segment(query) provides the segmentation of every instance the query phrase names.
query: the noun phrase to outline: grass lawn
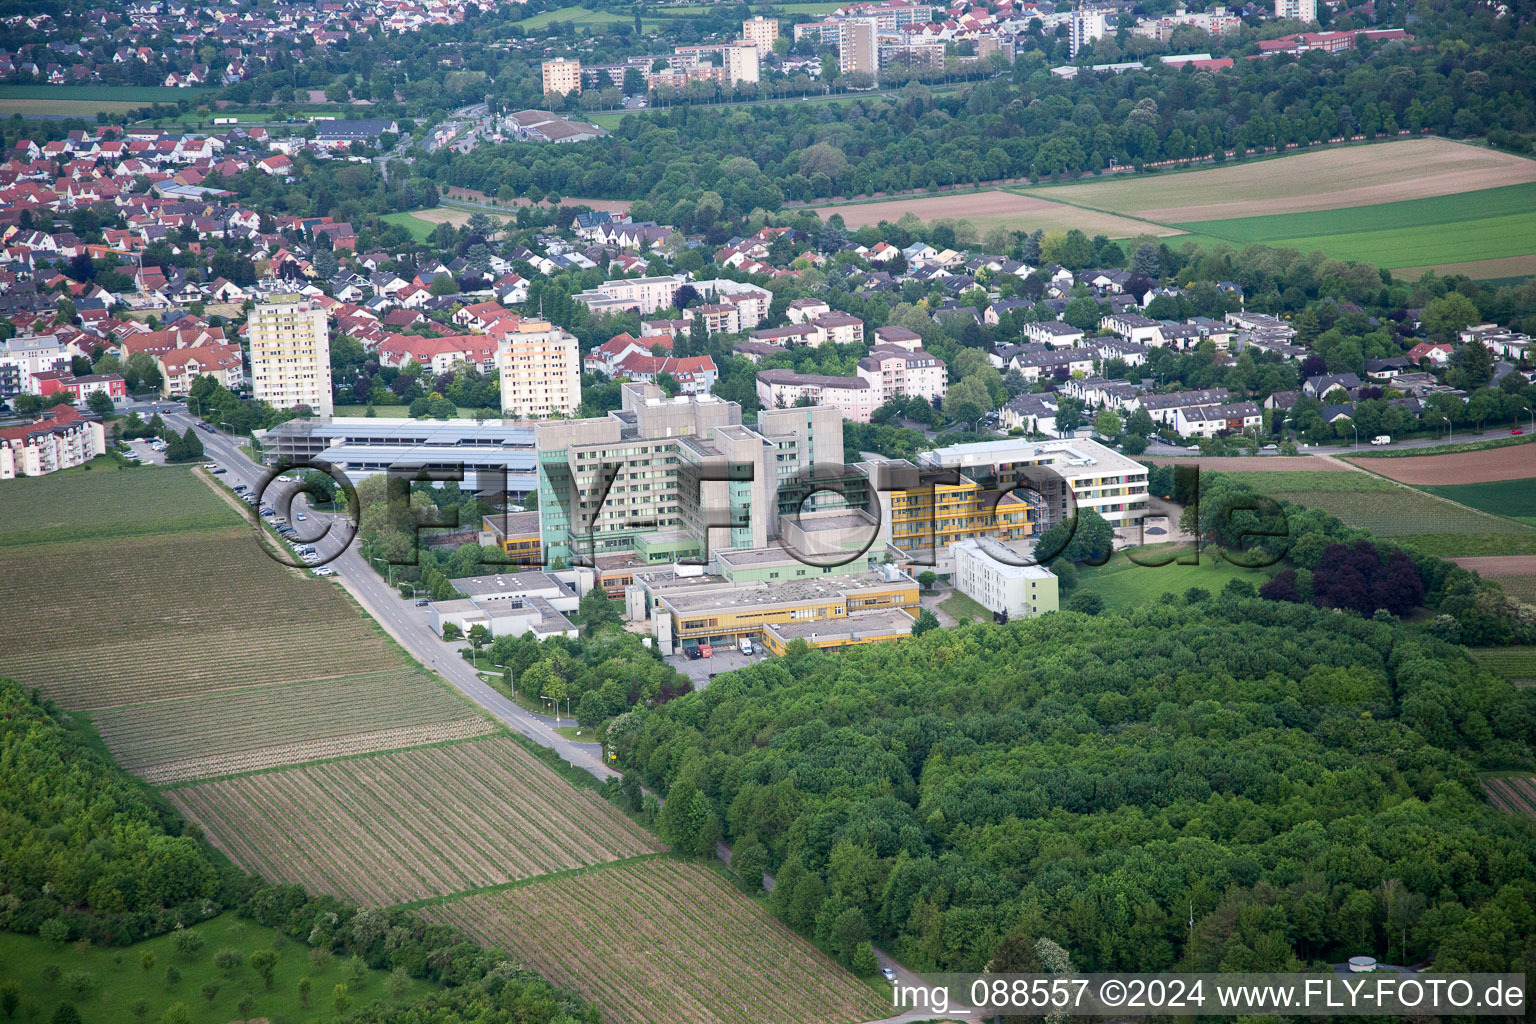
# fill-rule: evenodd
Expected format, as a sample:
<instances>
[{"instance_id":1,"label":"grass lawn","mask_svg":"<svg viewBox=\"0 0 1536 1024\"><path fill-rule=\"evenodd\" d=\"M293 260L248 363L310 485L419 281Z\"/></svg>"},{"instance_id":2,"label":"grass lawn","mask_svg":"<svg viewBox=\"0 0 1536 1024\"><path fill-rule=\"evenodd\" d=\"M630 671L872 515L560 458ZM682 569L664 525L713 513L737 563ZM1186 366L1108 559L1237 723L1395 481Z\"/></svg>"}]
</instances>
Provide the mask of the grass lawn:
<instances>
[{"instance_id":1,"label":"grass lawn","mask_svg":"<svg viewBox=\"0 0 1536 1024\"><path fill-rule=\"evenodd\" d=\"M200 480L190 467L121 467L108 457L99 458L84 466L39 477L15 479L0 487L0 547L53 541L90 540L213 529L239 525L239 517Z\"/></svg>"},{"instance_id":2,"label":"grass lawn","mask_svg":"<svg viewBox=\"0 0 1536 1024\"><path fill-rule=\"evenodd\" d=\"M176 952L169 935L121 948L56 946L35 937L0 932L0 977L19 981L22 999L17 1021L47 1021L62 1002L74 1003L84 1024L156 1020L174 1003L185 1003L193 1020L215 1022L261 1017L295 1023L328 1021L336 1017L335 985L345 984L354 1010L388 997L389 974L366 969L360 981L350 981L346 964L335 961L319 967L310 960L305 946L269 929L227 913L190 929L204 938L203 948L192 958ZM243 963L227 972L215 966L214 955L230 948L244 956L261 949L276 949L278 958L270 990L252 968ZM435 988L427 982L410 979L401 993L403 999L419 998ZM299 980L310 978L308 1007L299 996ZM167 982L169 967L180 973L179 981ZM142 965L145 955L154 956L149 970ZM59 975L49 981L55 967Z\"/></svg>"},{"instance_id":3,"label":"grass lawn","mask_svg":"<svg viewBox=\"0 0 1536 1024\"><path fill-rule=\"evenodd\" d=\"M1102 567L1079 566L1079 590L1098 594L1108 610L1124 610L1153 602L1166 593L1182 593L1192 587L1203 588L1215 595L1232 579L1244 580L1257 588L1267 581L1279 567L1249 569L1234 565L1222 558L1219 552L1209 549L1202 553L1198 564L1182 565L1175 563L1160 567L1142 566L1131 561L1124 552L1118 552ZM1155 548L1143 549L1145 559L1168 557L1173 548L1159 554ZM1065 595L1061 603L1066 607Z\"/></svg>"},{"instance_id":4,"label":"grass lawn","mask_svg":"<svg viewBox=\"0 0 1536 1024\"><path fill-rule=\"evenodd\" d=\"M959 622L969 621L984 622L992 622L992 613L968 596L955 590L937 606Z\"/></svg>"},{"instance_id":5,"label":"grass lawn","mask_svg":"<svg viewBox=\"0 0 1536 1024\"><path fill-rule=\"evenodd\" d=\"M416 242L425 242L431 233L437 226L408 212L398 212L385 215L381 218L384 222L405 228Z\"/></svg>"},{"instance_id":6,"label":"grass lawn","mask_svg":"<svg viewBox=\"0 0 1536 1024\"><path fill-rule=\"evenodd\" d=\"M1456 485L1420 486L1422 490L1492 514L1514 518L1524 521L1536 514L1536 477L1512 480Z\"/></svg>"}]
</instances>

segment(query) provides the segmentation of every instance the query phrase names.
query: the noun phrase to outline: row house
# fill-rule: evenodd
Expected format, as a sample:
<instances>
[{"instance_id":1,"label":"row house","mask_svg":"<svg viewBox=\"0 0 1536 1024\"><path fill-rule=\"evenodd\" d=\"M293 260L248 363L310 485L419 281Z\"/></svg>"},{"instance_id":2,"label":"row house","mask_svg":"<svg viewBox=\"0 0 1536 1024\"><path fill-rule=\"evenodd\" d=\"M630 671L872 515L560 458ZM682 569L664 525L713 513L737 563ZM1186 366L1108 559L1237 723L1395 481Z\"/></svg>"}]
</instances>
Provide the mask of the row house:
<instances>
[{"instance_id":1,"label":"row house","mask_svg":"<svg viewBox=\"0 0 1536 1024\"><path fill-rule=\"evenodd\" d=\"M1262 411L1256 403L1248 401L1238 403L1181 407L1173 410L1173 430L1184 437L1213 437L1225 431L1240 432L1246 429L1259 427L1262 423Z\"/></svg>"},{"instance_id":2,"label":"row house","mask_svg":"<svg viewBox=\"0 0 1536 1024\"><path fill-rule=\"evenodd\" d=\"M76 404L84 404L95 393L105 393L116 405L126 402L127 398L125 378L119 374L90 374L77 377L68 371L47 371L33 375L34 392L45 397L63 392L68 393Z\"/></svg>"},{"instance_id":3,"label":"row house","mask_svg":"<svg viewBox=\"0 0 1536 1024\"><path fill-rule=\"evenodd\" d=\"M1147 411L1155 423L1164 426L1171 426L1179 409L1203 406L1218 406L1229 402L1231 397L1225 387L1140 396L1136 404Z\"/></svg>"},{"instance_id":4,"label":"row house","mask_svg":"<svg viewBox=\"0 0 1536 1024\"><path fill-rule=\"evenodd\" d=\"M1025 324L1023 334L1033 342L1056 348L1068 348L1078 346L1086 336L1084 331L1064 322L1057 321L1039 321Z\"/></svg>"},{"instance_id":5,"label":"row house","mask_svg":"<svg viewBox=\"0 0 1536 1024\"><path fill-rule=\"evenodd\" d=\"M711 356L678 357L653 355L631 351L615 365L614 377L655 384L660 374L668 374L676 381L682 394L693 395L710 393L718 377L718 372Z\"/></svg>"}]
</instances>

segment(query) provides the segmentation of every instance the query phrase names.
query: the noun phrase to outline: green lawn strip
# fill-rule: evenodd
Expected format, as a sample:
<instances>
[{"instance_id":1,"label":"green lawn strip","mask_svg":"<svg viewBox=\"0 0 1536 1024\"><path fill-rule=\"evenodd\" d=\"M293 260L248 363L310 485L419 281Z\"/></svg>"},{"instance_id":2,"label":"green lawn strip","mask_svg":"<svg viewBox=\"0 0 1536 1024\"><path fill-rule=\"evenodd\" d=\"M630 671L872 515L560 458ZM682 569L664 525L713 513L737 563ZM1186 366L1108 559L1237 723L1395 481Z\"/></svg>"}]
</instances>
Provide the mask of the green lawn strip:
<instances>
[{"instance_id":1,"label":"green lawn strip","mask_svg":"<svg viewBox=\"0 0 1536 1024\"><path fill-rule=\"evenodd\" d=\"M1488 513L1522 521L1536 511L1536 477L1520 479L1456 485L1419 485L1418 489Z\"/></svg>"},{"instance_id":2,"label":"green lawn strip","mask_svg":"<svg viewBox=\"0 0 1536 1024\"><path fill-rule=\"evenodd\" d=\"M409 418L409 405L373 405L376 417L385 418ZM353 404L334 405L334 415L364 418L369 406ZM457 407L458 418L472 420L478 410L468 407ZM423 422L448 422L444 421L423 420Z\"/></svg>"},{"instance_id":3,"label":"green lawn strip","mask_svg":"<svg viewBox=\"0 0 1536 1024\"><path fill-rule=\"evenodd\" d=\"M0 490L0 547L49 542L96 540L227 528L237 523L235 512L203 488L190 466L118 468L109 458L98 458L85 465L39 477L18 478L0 486Z\"/></svg>"},{"instance_id":4,"label":"green lawn strip","mask_svg":"<svg viewBox=\"0 0 1536 1024\"><path fill-rule=\"evenodd\" d=\"M1257 242L1275 244L1287 239L1365 233L1453 224L1466 221L1529 215L1536 206L1536 183L1520 184L1433 197L1341 209L1178 223L1192 233L1213 236L1241 244Z\"/></svg>"},{"instance_id":5,"label":"green lawn strip","mask_svg":"<svg viewBox=\"0 0 1536 1024\"><path fill-rule=\"evenodd\" d=\"M398 904L402 909L415 910L432 906L438 906L474 897L508 891L543 882L585 875L648 860L661 859L682 859L676 855L666 852L653 852L626 857L590 865L566 869L501 883L463 890L439 896Z\"/></svg>"},{"instance_id":6,"label":"green lawn strip","mask_svg":"<svg viewBox=\"0 0 1536 1024\"><path fill-rule=\"evenodd\" d=\"M1295 470L1267 471L1216 471L1235 481L1246 484L1263 495L1290 492L1338 492L1393 491L1400 485L1381 477L1370 474L1330 471Z\"/></svg>"},{"instance_id":7,"label":"green lawn strip","mask_svg":"<svg viewBox=\"0 0 1536 1024\"><path fill-rule=\"evenodd\" d=\"M990 622L993 616L986 608L962 592L955 590L937 605L958 622L969 620L979 622Z\"/></svg>"},{"instance_id":8,"label":"green lawn strip","mask_svg":"<svg viewBox=\"0 0 1536 1024\"><path fill-rule=\"evenodd\" d=\"M1215 549L1209 548L1202 552L1198 564L1183 565L1176 562L1163 566L1138 565L1124 552L1116 552L1108 563L1101 567L1079 566L1079 590L1098 594L1108 610L1122 610L1153 602L1166 593L1181 593L1195 587L1206 589L1214 596L1230 581L1236 579L1245 581L1257 588L1266 582L1280 566L1252 569L1232 564ZM1134 552L1144 560L1162 559L1173 553L1174 548L1157 545Z\"/></svg>"},{"instance_id":9,"label":"green lawn strip","mask_svg":"<svg viewBox=\"0 0 1536 1024\"><path fill-rule=\"evenodd\" d=\"M0 932L0 978L15 979L21 986L21 1004L16 1021L47 1021L61 1003L72 1003L86 1022L156 1020L174 1003L185 1003L194 1020L225 1021L256 1016L302 1024L329 1021L335 1017L331 988L345 979L339 961L318 969L307 957L308 947L228 911L190 929L204 937L204 947L192 958L175 952L172 933L124 947L54 945L32 936ZM279 954L272 988L268 990L255 972L244 963L227 974L212 963L215 953L232 948L247 956L256 950L273 949ZM361 983L346 982L355 1006L366 1016L366 1007L384 998L387 972L369 969ZM438 988L429 982L411 978L402 995L402 1003L416 1000ZM297 993L301 977L313 979L308 1008ZM240 1001L248 995L255 1001L250 1013L241 1012ZM181 978L173 985L167 983L166 970L173 966ZM142 1000L149 1010L141 1019L132 1010ZM144 954L153 954L153 967L146 971L141 962ZM205 984L218 987L211 1001L203 993ZM51 968L58 968L58 979L50 981ZM79 995L72 986L84 986Z\"/></svg>"}]
</instances>

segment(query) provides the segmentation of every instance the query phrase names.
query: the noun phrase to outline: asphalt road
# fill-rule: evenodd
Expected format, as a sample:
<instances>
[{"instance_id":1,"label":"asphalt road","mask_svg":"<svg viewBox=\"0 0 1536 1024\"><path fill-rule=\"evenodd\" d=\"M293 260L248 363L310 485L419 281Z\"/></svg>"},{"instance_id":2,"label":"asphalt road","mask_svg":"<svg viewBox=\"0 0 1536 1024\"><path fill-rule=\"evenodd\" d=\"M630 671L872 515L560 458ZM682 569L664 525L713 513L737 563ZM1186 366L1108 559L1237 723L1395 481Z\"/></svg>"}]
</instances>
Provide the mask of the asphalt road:
<instances>
[{"instance_id":1,"label":"asphalt road","mask_svg":"<svg viewBox=\"0 0 1536 1024\"><path fill-rule=\"evenodd\" d=\"M367 564L348 533L328 515L308 512L308 520L292 523L304 536L313 538L318 531L302 529L317 523L329 523L332 532L321 539L310 539L325 563L336 571L341 583L376 621L422 663L442 675L450 684L511 728L558 753L562 758L602 779L619 775L602 763L600 749L594 744L581 744L563 737L536 715L522 709L479 678L474 668L430 628L425 611L408 602ZM229 471L219 478L228 484L243 483L255 490L266 483L271 470L254 464L228 436L197 430L209 458ZM262 499L291 520L303 507L301 502L288 509L287 489L279 482L268 483ZM194 424L195 419L183 411L161 415L181 431Z\"/></svg>"}]
</instances>

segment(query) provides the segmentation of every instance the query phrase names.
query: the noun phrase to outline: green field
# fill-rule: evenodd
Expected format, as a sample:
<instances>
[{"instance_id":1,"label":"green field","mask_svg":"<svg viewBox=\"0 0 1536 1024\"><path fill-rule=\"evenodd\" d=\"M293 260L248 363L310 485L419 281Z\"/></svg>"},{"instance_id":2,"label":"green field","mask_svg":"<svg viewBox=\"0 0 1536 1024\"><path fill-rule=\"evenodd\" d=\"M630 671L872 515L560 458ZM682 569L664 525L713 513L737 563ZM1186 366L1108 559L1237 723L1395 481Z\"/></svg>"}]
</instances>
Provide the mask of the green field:
<instances>
[{"instance_id":1,"label":"green field","mask_svg":"<svg viewBox=\"0 0 1536 1024\"><path fill-rule=\"evenodd\" d=\"M825 15L847 4L834 0L834 2L792 2L771 4L771 11L782 14Z\"/></svg>"},{"instance_id":2,"label":"green field","mask_svg":"<svg viewBox=\"0 0 1536 1024\"><path fill-rule=\"evenodd\" d=\"M1204 588L1215 596L1231 579L1243 580L1257 588L1268 580L1277 568L1249 569L1231 564L1216 551L1208 550L1201 555L1199 564L1188 565L1144 566L1131 561L1125 552L1116 552L1103 567L1080 566L1078 590L1098 594L1107 610L1125 610L1153 603L1166 593L1181 593L1192 587ZM1165 558L1176 549L1159 545L1143 549L1137 555L1145 560Z\"/></svg>"},{"instance_id":3,"label":"green field","mask_svg":"<svg viewBox=\"0 0 1536 1024\"><path fill-rule=\"evenodd\" d=\"M419 218L408 212L398 212L384 215L381 219L385 222L405 228L417 242L425 242L437 225Z\"/></svg>"},{"instance_id":4,"label":"green field","mask_svg":"<svg viewBox=\"0 0 1536 1024\"><path fill-rule=\"evenodd\" d=\"M356 1011L387 998L392 986L402 1000L414 1000L436 989L428 982L407 978L395 983L388 973L364 968L360 980L350 980L346 962L312 963L306 947L270 929L227 913L192 927L204 939L203 948L191 957L177 952L171 934L121 948L52 944L36 937L0 932L0 979L15 979L21 986L21 1004L14 1021L49 1021L61 1003L73 1003L85 1024L140 1020L155 1021L173 1004L184 1003L194 1021L220 1022L259 1017L292 1023L330 1021L336 1017L335 985L343 983ZM245 963L226 971L215 966L214 955L231 948L246 956L263 948L279 953L271 988ZM299 979L310 978L308 1006L300 997ZM166 979L169 967L181 976L173 984ZM142 957L153 955L151 966L146 970Z\"/></svg>"},{"instance_id":5,"label":"green field","mask_svg":"<svg viewBox=\"0 0 1536 1024\"><path fill-rule=\"evenodd\" d=\"M1182 223L1178 225L1192 232L1218 237L1237 243L1263 242L1272 243L1288 239L1424 228L1473 220L1528 216L1536 209L1536 182L1456 194L1343 209Z\"/></svg>"},{"instance_id":6,"label":"green field","mask_svg":"<svg viewBox=\"0 0 1536 1024\"><path fill-rule=\"evenodd\" d=\"M92 540L213 529L238 525L240 517L187 467L121 467L109 458L99 458L84 466L39 477L15 479L0 486L0 547L55 541ZM111 501L101 500L109 490Z\"/></svg>"},{"instance_id":7,"label":"green field","mask_svg":"<svg viewBox=\"0 0 1536 1024\"><path fill-rule=\"evenodd\" d=\"M1458 485L1420 486L1422 490L1492 514L1520 519L1536 516L1536 477L1514 480Z\"/></svg>"},{"instance_id":8,"label":"green field","mask_svg":"<svg viewBox=\"0 0 1536 1024\"><path fill-rule=\"evenodd\" d=\"M63 86L40 84L0 84L0 99L31 99L42 100L134 102L143 105L155 103L175 103L181 100L197 102L210 93L218 90L211 88L186 88L143 86L69 85Z\"/></svg>"},{"instance_id":9,"label":"green field","mask_svg":"<svg viewBox=\"0 0 1536 1024\"><path fill-rule=\"evenodd\" d=\"M1536 236L1536 182L1463 193L1344 209L1180 223L1193 240L1204 243L1225 242L1239 246L1254 243L1288 246L1306 251L1320 250L1335 258L1365 261L1389 268L1525 256L1532 251L1532 238Z\"/></svg>"}]
</instances>

